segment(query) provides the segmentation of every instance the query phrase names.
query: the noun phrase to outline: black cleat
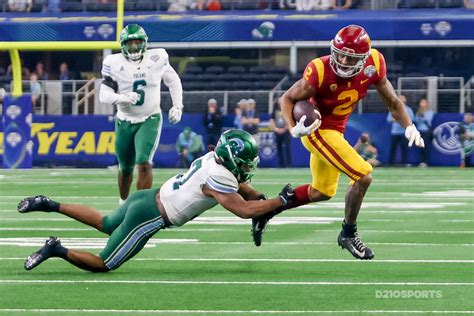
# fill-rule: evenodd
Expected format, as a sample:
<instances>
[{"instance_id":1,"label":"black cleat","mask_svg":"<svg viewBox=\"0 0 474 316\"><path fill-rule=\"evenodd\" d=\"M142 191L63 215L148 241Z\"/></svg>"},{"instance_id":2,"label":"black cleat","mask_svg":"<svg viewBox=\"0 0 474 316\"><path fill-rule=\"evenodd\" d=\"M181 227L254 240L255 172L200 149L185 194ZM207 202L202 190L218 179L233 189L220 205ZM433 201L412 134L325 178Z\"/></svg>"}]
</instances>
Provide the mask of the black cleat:
<instances>
[{"instance_id":1,"label":"black cleat","mask_svg":"<svg viewBox=\"0 0 474 316\"><path fill-rule=\"evenodd\" d=\"M38 211L48 212L55 211L59 211L59 203L52 200L48 197L41 195L36 195L38 196L23 198L25 199L21 200L17 207L18 212L23 213L33 212Z\"/></svg>"},{"instance_id":2,"label":"black cleat","mask_svg":"<svg viewBox=\"0 0 474 316\"><path fill-rule=\"evenodd\" d=\"M357 232L355 232L354 237L351 238L342 236L342 230L338 237L338 245L343 249L347 249L355 258L363 260L369 260L374 258L374 254L372 250L364 245L359 236Z\"/></svg>"},{"instance_id":3,"label":"black cleat","mask_svg":"<svg viewBox=\"0 0 474 316\"><path fill-rule=\"evenodd\" d=\"M49 258L58 256L61 251L62 246L58 237L50 237L45 243L45 245L37 251L31 254L26 260L23 267L27 270L31 270Z\"/></svg>"},{"instance_id":4,"label":"black cleat","mask_svg":"<svg viewBox=\"0 0 474 316\"><path fill-rule=\"evenodd\" d=\"M257 247L261 245L263 233L267 225L269 220L268 216L263 215L252 219L252 230L251 230L254 243Z\"/></svg>"}]
</instances>

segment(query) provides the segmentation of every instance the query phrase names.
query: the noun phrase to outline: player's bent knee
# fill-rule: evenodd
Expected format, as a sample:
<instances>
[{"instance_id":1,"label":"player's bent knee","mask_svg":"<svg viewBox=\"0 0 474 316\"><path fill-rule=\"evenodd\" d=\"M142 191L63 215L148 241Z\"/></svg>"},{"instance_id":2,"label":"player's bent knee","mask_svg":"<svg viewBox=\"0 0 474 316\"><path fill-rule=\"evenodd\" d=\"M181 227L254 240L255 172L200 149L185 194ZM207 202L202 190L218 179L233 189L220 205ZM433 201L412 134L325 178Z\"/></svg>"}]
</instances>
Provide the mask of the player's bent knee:
<instances>
[{"instance_id":1,"label":"player's bent knee","mask_svg":"<svg viewBox=\"0 0 474 316\"><path fill-rule=\"evenodd\" d=\"M370 185L372 181L372 177L371 173L368 174L362 177L358 180L356 181L365 186L369 186Z\"/></svg>"},{"instance_id":2,"label":"player's bent knee","mask_svg":"<svg viewBox=\"0 0 474 316\"><path fill-rule=\"evenodd\" d=\"M116 226L111 223L109 216L104 216L102 222L102 229L99 231L101 231L107 234L107 235L111 235L114 230L115 230Z\"/></svg>"},{"instance_id":3,"label":"player's bent knee","mask_svg":"<svg viewBox=\"0 0 474 316\"><path fill-rule=\"evenodd\" d=\"M147 163L139 163L137 164L138 172L141 173L150 173L152 172L152 168L151 164Z\"/></svg>"},{"instance_id":4,"label":"player's bent knee","mask_svg":"<svg viewBox=\"0 0 474 316\"><path fill-rule=\"evenodd\" d=\"M132 166L120 166L120 171L123 177L124 176L128 176L132 174L133 172L134 167Z\"/></svg>"},{"instance_id":5,"label":"player's bent knee","mask_svg":"<svg viewBox=\"0 0 474 316\"><path fill-rule=\"evenodd\" d=\"M312 187L310 187L310 199L312 202L325 201L329 200L336 194L337 190L330 190L330 189L323 192L321 191L323 190L318 190Z\"/></svg>"}]
</instances>

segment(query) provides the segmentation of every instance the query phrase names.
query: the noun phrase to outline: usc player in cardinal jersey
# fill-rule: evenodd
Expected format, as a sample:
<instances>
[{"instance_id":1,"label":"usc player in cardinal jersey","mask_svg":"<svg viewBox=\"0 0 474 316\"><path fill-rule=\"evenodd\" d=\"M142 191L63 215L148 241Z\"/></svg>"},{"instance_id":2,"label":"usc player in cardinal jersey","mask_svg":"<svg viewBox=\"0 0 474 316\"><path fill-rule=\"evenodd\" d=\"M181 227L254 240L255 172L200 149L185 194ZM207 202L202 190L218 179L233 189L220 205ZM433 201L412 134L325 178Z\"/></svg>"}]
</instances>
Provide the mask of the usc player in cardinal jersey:
<instances>
[{"instance_id":1,"label":"usc player in cardinal jersey","mask_svg":"<svg viewBox=\"0 0 474 316\"><path fill-rule=\"evenodd\" d=\"M311 153L310 164L313 183L300 186L295 189L296 198L284 208L287 209L313 202L328 200L336 194L340 174L344 172L350 179L350 186L345 198L345 214L341 232L338 237L338 244L359 259L372 259L375 253L364 245L357 233L357 217L365 194L372 180L372 168L352 147L345 139L343 134L350 115L359 100L365 97L369 86L374 84L380 96L391 112L395 120L403 126L410 146L424 147L423 139L405 111L403 102L398 98L393 87L386 77L386 67L383 55L375 49L371 49L371 42L368 34L361 26L350 25L341 29L331 42L331 54L311 60L308 64L302 78L285 92L281 100L283 116L288 123L293 137L300 138L306 149ZM321 122L316 122L305 128L303 119L296 123L292 114L294 105L297 101L309 99L321 112ZM269 219L284 209L283 208L253 220L252 231L255 244L260 246L263 231Z\"/></svg>"}]
</instances>

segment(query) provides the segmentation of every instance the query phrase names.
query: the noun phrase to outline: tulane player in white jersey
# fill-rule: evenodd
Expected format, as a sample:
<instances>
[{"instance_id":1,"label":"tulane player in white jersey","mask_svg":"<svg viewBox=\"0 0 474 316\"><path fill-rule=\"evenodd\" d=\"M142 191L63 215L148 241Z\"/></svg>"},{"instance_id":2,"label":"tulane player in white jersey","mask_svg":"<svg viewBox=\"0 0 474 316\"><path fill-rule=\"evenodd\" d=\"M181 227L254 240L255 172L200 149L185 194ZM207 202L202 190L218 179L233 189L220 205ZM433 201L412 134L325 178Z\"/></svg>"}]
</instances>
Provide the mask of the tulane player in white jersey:
<instances>
[{"instance_id":1,"label":"tulane player in white jersey","mask_svg":"<svg viewBox=\"0 0 474 316\"><path fill-rule=\"evenodd\" d=\"M128 196L133 178L133 170L136 163L138 168L137 190L148 189L152 187L152 161L156 150L159 144L162 126L162 116L160 104L160 89L162 80L169 88L173 105L169 112L169 122L176 124L181 120L183 106L181 81L174 69L170 66L167 52L163 49L155 49L147 50L147 42L148 38L143 28L136 24L130 24L123 29L120 40L121 44L121 53L110 55L104 59L102 70L103 80L99 95L100 102L117 106L117 118L115 127L116 137L115 148L119 165L118 182L120 194L120 204L124 203Z\"/></svg>"},{"instance_id":2,"label":"tulane player in white jersey","mask_svg":"<svg viewBox=\"0 0 474 316\"><path fill-rule=\"evenodd\" d=\"M26 197L18 204L18 212L25 213L38 211L59 212L110 235L106 247L97 255L82 251L64 248L57 237L50 237L43 247L29 256L24 265L25 269L31 270L50 257L59 257L82 269L95 272L106 272L117 268L138 253L152 236L161 229L182 225L214 206L219 204L241 218L255 218L285 205L294 198L294 193L289 184L284 187L277 198L267 199L265 195L253 189L248 183L253 175L258 163L258 148L254 139L249 133L239 130L231 130L222 134L214 150L195 160L186 173L177 175L166 181L160 189L141 190L133 193L126 202L110 215L104 216L95 209L83 205L58 203L45 196Z\"/></svg>"}]
</instances>

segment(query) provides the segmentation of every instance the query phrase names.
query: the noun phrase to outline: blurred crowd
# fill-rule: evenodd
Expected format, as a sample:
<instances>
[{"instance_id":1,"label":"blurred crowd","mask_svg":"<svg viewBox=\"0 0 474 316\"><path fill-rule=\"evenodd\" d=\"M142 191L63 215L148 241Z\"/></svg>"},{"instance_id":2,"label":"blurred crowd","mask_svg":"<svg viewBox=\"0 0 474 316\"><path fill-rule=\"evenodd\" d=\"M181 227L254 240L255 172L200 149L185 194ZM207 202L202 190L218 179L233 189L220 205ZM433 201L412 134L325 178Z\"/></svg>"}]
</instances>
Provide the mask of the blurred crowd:
<instances>
[{"instance_id":1,"label":"blurred crowd","mask_svg":"<svg viewBox=\"0 0 474 316\"><path fill-rule=\"evenodd\" d=\"M474 7L474 0L399 0L395 1L383 0L126 0L125 5L125 11L164 11L173 12L202 11L206 10L210 11L231 10L289 10L306 11L317 10L372 9L413 8L459 8L463 7L473 9ZM12 12L39 12L58 13L64 11L112 11L116 9L117 0L0 0L3 11Z\"/></svg>"}]
</instances>

